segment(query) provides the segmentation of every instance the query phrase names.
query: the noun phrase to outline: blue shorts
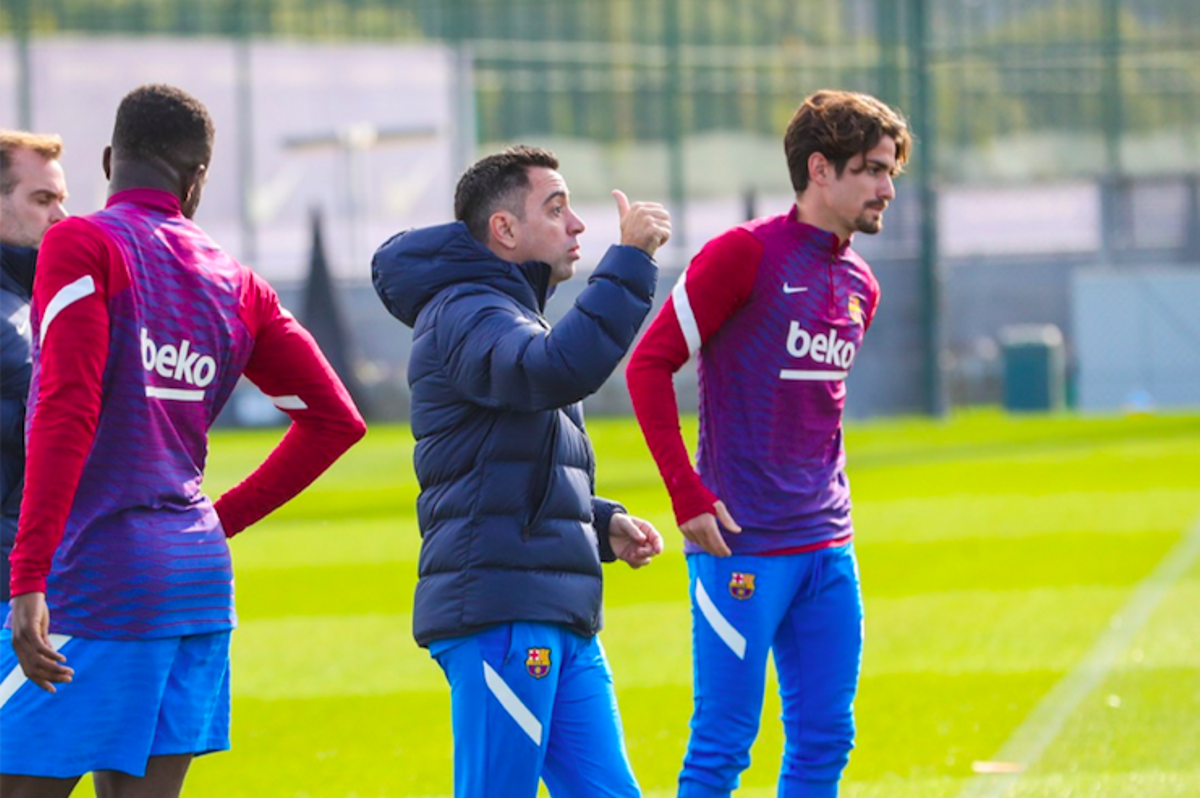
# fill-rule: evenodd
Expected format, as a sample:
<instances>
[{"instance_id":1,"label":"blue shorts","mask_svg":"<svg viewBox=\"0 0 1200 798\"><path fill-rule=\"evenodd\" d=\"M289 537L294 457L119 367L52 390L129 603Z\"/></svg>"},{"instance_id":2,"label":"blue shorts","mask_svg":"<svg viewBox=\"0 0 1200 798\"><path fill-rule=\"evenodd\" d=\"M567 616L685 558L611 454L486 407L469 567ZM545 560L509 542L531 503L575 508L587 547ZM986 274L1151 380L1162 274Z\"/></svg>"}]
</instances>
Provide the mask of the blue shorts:
<instances>
[{"instance_id":1,"label":"blue shorts","mask_svg":"<svg viewBox=\"0 0 1200 798\"><path fill-rule=\"evenodd\" d=\"M0 632L0 774L64 778L77 777L94 770L113 770L144 777L148 757L228 751L230 710L229 663L230 631L150 640L115 641L51 635L52 644L68 658L66 664L75 670L72 683L57 684L54 695L29 682L21 671L11 644L11 629Z\"/></svg>"},{"instance_id":2,"label":"blue shorts","mask_svg":"<svg viewBox=\"0 0 1200 798\"><path fill-rule=\"evenodd\" d=\"M628 759L610 671L602 646L597 637L584 637L556 624L517 622L496 626L474 635L433 642L429 650L445 672L451 687L455 798L534 798L543 779L552 798L637 798L641 795Z\"/></svg>"}]
</instances>

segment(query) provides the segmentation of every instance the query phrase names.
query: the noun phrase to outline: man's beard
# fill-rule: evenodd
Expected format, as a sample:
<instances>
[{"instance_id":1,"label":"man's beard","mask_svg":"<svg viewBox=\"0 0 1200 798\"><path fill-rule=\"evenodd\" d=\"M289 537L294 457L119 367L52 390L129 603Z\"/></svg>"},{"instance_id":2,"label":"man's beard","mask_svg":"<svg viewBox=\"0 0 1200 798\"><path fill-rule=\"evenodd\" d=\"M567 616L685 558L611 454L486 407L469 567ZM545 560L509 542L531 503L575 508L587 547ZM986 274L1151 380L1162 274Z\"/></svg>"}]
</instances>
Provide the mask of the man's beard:
<instances>
[{"instance_id":1,"label":"man's beard","mask_svg":"<svg viewBox=\"0 0 1200 798\"><path fill-rule=\"evenodd\" d=\"M856 231L872 235L879 233L883 227L883 209L871 206L867 206L867 210L874 210L879 214L873 218L865 211L855 219L855 227Z\"/></svg>"}]
</instances>

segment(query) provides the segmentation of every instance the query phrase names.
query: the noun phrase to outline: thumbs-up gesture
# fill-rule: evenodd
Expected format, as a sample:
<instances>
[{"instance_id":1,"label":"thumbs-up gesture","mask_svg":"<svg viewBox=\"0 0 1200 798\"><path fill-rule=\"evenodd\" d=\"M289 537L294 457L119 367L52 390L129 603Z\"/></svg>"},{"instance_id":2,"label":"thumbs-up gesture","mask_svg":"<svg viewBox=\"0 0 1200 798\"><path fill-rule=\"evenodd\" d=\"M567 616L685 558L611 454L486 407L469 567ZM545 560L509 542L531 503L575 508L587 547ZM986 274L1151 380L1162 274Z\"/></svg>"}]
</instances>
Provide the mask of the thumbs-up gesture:
<instances>
[{"instance_id":1,"label":"thumbs-up gesture","mask_svg":"<svg viewBox=\"0 0 1200 798\"><path fill-rule=\"evenodd\" d=\"M621 190L613 190L612 194L616 200L620 218L621 244L640 248L652 257L658 248L669 240L671 232L670 212L661 204L652 202L631 202Z\"/></svg>"}]
</instances>

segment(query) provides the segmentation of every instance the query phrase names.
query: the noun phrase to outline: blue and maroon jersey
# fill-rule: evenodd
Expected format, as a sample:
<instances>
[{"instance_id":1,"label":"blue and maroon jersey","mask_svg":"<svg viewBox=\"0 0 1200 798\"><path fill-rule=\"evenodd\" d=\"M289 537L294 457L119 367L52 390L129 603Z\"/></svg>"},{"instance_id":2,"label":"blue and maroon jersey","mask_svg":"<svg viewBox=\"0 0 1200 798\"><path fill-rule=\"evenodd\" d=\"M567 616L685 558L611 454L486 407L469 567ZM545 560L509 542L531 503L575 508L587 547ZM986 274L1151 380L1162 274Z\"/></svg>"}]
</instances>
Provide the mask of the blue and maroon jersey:
<instances>
[{"instance_id":1,"label":"blue and maroon jersey","mask_svg":"<svg viewBox=\"0 0 1200 798\"><path fill-rule=\"evenodd\" d=\"M298 492L362 435L362 421L341 384L306 331L283 308L267 283L227 255L181 212L176 198L162 191L136 190L115 194L101 213L65 220L47 235L40 256L33 297L34 370L29 401L27 482L12 565L12 593L46 592L52 632L106 639L137 639L225 631L235 624L231 562L227 539ZM207 432L244 373L293 417L293 428L264 465L215 504L201 491L207 452Z\"/></svg>"},{"instance_id":2,"label":"blue and maroon jersey","mask_svg":"<svg viewBox=\"0 0 1200 798\"><path fill-rule=\"evenodd\" d=\"M789 213L752 221L712 239L693 260L634 352L626 375L638 420L671 496L679 524L712 510L717 499L723 501L744 532L723 537L733 553L773 553L808 550L849 540L852 530L842 435L845 381L880 301L879 286L866 262L833 234L798 221L794 206ZM697 466L693 468L681 435L671 375L699 351L700 425ZM701 550L689 541L686 551Z\"/></svg>"}]
</instances>

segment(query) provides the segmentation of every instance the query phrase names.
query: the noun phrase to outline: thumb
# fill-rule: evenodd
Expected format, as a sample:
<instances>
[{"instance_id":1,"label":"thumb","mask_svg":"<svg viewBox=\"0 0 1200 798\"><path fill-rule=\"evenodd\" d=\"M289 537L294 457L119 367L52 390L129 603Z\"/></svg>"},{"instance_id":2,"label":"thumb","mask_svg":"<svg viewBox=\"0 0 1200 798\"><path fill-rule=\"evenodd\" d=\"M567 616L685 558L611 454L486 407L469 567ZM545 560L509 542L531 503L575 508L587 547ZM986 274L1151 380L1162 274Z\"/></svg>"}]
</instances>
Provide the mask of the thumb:
<instances>
[{"instance_id":1,"label":"thumb","mask_svg":"<svg viewBox=\"0 0 1200 798\"><path fill-rule=\"evenodd\" d=\"M742 531L740 525L735 521L723 502L718 500L714 506L716 515L722 526L730 532L739 533Z\"/></svg>"},{"instance_id":2,"label":"thumb","mask_svg":"<svg viewBox=\"0 0 1200 798\"><path fill-rule=\"evenodd\" d=\"M630 207L630 203L626 195L620 189L614 189L612 192L612 196L616 199L619 215L622 220L628 212Z\"/></svg>"}]
</instances>

